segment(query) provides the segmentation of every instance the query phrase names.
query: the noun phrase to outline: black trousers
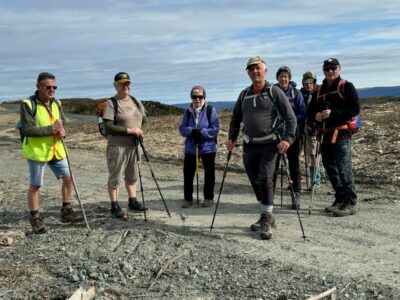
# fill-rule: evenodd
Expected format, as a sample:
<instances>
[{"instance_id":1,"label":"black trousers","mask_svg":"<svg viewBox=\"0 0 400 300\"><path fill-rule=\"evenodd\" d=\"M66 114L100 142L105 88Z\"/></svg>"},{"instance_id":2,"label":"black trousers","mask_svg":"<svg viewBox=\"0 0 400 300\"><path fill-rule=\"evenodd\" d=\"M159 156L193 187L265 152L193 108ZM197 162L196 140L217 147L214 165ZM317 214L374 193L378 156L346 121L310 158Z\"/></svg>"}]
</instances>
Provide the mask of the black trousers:
<instances>
[{"instance_id":1,"label":"black trousers","mask_svg":"<svg viewBox=\"0 0 400 300\"><path fill-rule=\"evenodd\" d=\"M209 153L200 155L199 156L201 159L204 171L204 183L203 194L205 199L213 200L214 196L215 176L215 161L216 153ZM191 154L185 154L184 161L184 166L183 170L184 176L184 199L188 201L193 201L193 180L195 176L196 170L196 156Z\"/></svg>"},{"instance_id":2,"label":"black trousers","mask_svg":"<svg viewBox=\"0 0 400 300\"><path fill-rule=\"evenodd\" d=\"M291 144L286 153L288 161L290 175L293 182L293 188L294 192L301 192L301 180L300 159L300 155L302 148L302 138L297 138L293 144ZM277 159L275 172L274 177L274 187L276 186L276 182L280 163L281 155L279 155Z\"/></svg>"},{"instance_id":3,"label":"black trousers","mask_svg":"<svg viewBox=\"0 0 400 300\"><path fill-rule=\"evenodd\" d=\"M278 152L276 143L266 144L251 144L243 143L243 160L246 171L254 192L258 201L259 201L264 205L273 205L274 201L273 178L275 170L275 165Z\"/></svg>"}]
</instances>

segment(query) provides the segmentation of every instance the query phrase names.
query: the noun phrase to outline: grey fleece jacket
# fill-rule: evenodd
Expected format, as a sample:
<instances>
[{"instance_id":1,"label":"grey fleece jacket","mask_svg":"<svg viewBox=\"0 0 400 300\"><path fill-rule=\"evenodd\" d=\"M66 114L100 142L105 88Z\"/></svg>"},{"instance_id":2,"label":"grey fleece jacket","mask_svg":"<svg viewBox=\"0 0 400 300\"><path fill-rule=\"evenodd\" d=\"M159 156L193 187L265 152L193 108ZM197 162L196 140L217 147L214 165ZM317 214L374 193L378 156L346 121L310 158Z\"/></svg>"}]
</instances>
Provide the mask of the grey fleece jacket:
<instances>
[{"instance_id":1,"label":"grey fleece jacket","mask_svg":"<svg viewBox=\"0 0 400 300\"><path fill-rule=\"evenodd\" d=\"M229 128L229 139L235 141L239 134L241 124L243 121L243 130L246 135L253 138L256 137L263 137L271 134L273 125L278 113L272 103L275 98L275 106L278 110L282 118L285 122L285 131L280 137L291 144L295 141L295 133L297 124L295 115L285 95L281 89L275 86L272 86L271 91L273 99L270 99L268 90L271 86L271 85L266 82L264 89L260 95L254 95L253 89L253 85L249 86L241 92L234 107Z\"/></svg>"}]
</instances>

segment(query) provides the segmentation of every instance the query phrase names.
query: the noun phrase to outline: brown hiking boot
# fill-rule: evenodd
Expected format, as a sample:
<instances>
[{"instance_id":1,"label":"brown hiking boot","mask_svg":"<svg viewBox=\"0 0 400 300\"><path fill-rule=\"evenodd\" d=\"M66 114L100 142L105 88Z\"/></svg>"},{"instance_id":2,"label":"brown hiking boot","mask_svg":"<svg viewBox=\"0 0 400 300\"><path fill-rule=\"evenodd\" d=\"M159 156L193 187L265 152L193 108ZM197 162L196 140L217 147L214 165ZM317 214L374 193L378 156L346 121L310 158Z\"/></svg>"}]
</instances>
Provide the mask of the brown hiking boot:
<instances>
[{"instance_id":1,"label":"brown hiking boot","mask_svg":"<svg viewBox=\"0 0 400 300\"><path fill-rule=\"evenodd\" d=\"M332 205L325 208L325 211L329 213L333 212L339 209L341 206L343 202L339 200L335 200Z\"/></svg>"},{"instance_id":2,"label":"brown hiking boot","mask_svg":"<svg viewBox=\"0 0 400 300\"><path fill-rule=\"evenodd\" d=\"M356 214L356 204L354 204L349 201L345 201L340 207L340 208L334 211L333 212L334 216L337 217L343 217L352 215Z\"/></svg>"},{"instance_id":3,"label":"brown hiking boot","mask_svg":"<svg viewBox=\"0 0 400 300\"><path fill-rule=\"evenodd\" d=\"M192 206L193 202L194 201L183 200L183 202L181 206L183 208L190 208Z\"/></svg>"},{"instance_id":4,"label":"brown hiking boot","mask_svg":"<svg viewBox=\"0 0 400 300\"><path fill-rule=\"evenodd\" d=\"M268 240L272 238L272 224L273 218L272 213L268 212L267 213L263 213L261 214L261 218L260 229L261 239L266 240Z\"/></svg>"},{"instance_id":5,"label":"brown hiking boot","mask_svg":"<svg viewBox=\"0 0 400 300\"><path fill-rule=\"evenodd\" d=\"M32 229L35 234L42 234L46 232L46 230L45 226L43 222L43 219L39 216L34 216L36 217L31 217L29 221L31 226L32 226Z\"/></svg>"},{"instance_id":6,"label":"brown hiking boot","mask_svg":"<svg viewBox=\"0 0 400 300\"><path fill-rule=\"evenodd\" d=\"M74 211L73 210L71 206L66 206L61 208L61 222L64 223L75 223L80 222L83 220L82 216Z\"/></svg>"},{"instance_id":7,"label":"brown hiking boot","mask_svg":"<svg viewBox=\"0 0 400 300\"><path fill-rule=\"evenodd\" d=\"M214 206L213 205L213 200L211 199L205 199L202 204L201 207L205 208L210 207Z\"/></svg>"},{"instance_id":8,"label":"brown hiking boot","mask_svg":"<svg viewBox=\"0 0 400 300\"><path fill-rule=\"evenodd\" d=\"M262 218L261 215L257 222L251 225L250 228L253 231L260 231L261 225L261 220ZM272 228L276 228L276 224L275 219L272 215L272 225L271 223Z\"/></svg>"}]
</instances>

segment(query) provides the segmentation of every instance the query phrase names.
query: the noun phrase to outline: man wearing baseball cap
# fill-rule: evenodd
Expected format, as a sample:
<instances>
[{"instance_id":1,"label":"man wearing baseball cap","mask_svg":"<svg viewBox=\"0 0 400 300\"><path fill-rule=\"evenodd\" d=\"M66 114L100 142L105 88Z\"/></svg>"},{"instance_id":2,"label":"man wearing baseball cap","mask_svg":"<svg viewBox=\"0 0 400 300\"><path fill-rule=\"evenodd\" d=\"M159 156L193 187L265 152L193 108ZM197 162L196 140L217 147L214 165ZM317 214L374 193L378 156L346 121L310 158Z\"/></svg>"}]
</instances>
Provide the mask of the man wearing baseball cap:
<instances>
[{"instance_id":1,"label":"man wearing baseball cap","mask_svg":"<svg viewBox=\"0 0 400 300\"><path fill-rule=\"evenodd\" d=\"M265 80L267 68L264 58L260 56L256 56L249 59L246 66L247 73L252 83L240 93L234 108L230 123L227 144L227 150L231 152L236 144L242 122L243 124L243 161L249 179L257 199L260 204L260 217L258 221L250 226L253 231L260 231L261 239L270 239L272 235L272 227L274 220L272 213L274 196L273 181L276 160L279 153L285 153L295 138L296 118L284 93L277 87L269 83ZM287 124L285 129L276 125L281 125L283 121Z\"/></svg>"},{"instance_id":2,"label":"man wearing baseball cap","mask_svg":"<svg viewBox=\"0 0 400 300\"><path fill-rule=\"evenodd\" d=\"M329 58L323 62L323 70L325 77L318 93L314 93L313 97L309 106L307 117L308 125L318 130L323 137L321 148L322 161L330 181L335 192L335 200L331 206L326 208L326 212L333 212L334 216L340 217L352 215L356 213L356 209L357 195L355 189L352 170L351 153L351 146L352 132L348 126L348 122L355 116L359 114L360 110L358 95L356 89L352 83L341 78L341 67L337 58Z\"/></svg>"}]
</instances>

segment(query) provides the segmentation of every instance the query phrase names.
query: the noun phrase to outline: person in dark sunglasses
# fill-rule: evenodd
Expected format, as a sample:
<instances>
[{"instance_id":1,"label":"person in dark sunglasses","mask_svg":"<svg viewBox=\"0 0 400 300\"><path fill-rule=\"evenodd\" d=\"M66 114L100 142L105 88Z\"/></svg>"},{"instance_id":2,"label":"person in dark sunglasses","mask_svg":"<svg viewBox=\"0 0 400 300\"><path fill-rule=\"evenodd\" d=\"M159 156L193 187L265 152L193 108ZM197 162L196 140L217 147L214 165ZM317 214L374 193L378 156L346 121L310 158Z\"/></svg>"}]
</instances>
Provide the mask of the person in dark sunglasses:
<instances>
[{"instance_id":1,"label":"person in dark sunglasses","mask_svg":"<svg viewBox=\"0 0 400 300\"><path fill-rule=\"evenodd\" d=\"M330 58L325 60L322 67L325 77L317 93L314 93L307 112L307 122L308 126L317 130L322 141L320 150L323 164L333 188L335 191L335 199L332 205L324 209L328 212L332 212L337 217L342 217L352 215L356 213L357 194L355 188L352 170L351 153L351 142L353 133L348 124L351 119L360 113L360 106L357 91L352 83L341 78L341 66L337 58Z\"/></svg>"},{"instance_id":2,"label":"person in dark sunglasses","mask_svg":"<svg viewBox=\"0 0 400 300\"><path fill-rule=\"evenodd\" d=\"M215 178L215 160L217 149L216 139L219 132L219 121L216 109L206 103L206 92L203 86L197 85L191 89L190 93L191 103L188 109L184 113L179 130L182 136L185 137L184 150L185 154L183 172L184 170L184 199L182 204L182 208L188 208L192 206L193 202L193 181L196 171L198 172L198 160L201 158L204 170L204 186L203 190L204 200L201 206L208 207L213 206Z\"/></svg>"},{"instance_id":3,"label":"person in dark sunglasses","mask_svg":"<svg viewBox=\"0 0 400 300\"><path fill-rule=\"evenodd\" d=\"M73 223L82 221L82 216L73 211L71 203L72 182L67 159L67 155L61 140L65 135L65 130L63 125L65 118L60 101L54 98L57 87L55 84L55 76L47 72L43 72L38 75L35 94L28 98L22 101L20 109L21 121L21 126L24 135L22 149L23 157L28 160L30 176L30 185L28 191L28 204L30 212L30 223L35 234L41 234L47 231L44 224L43 219L39 213L39 190L43 184L43 176L48 165L58 179L62 179L61 193L62 197L61 222L66 223Z\"/></svg>"}]
</instances>

